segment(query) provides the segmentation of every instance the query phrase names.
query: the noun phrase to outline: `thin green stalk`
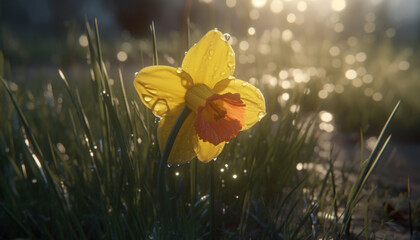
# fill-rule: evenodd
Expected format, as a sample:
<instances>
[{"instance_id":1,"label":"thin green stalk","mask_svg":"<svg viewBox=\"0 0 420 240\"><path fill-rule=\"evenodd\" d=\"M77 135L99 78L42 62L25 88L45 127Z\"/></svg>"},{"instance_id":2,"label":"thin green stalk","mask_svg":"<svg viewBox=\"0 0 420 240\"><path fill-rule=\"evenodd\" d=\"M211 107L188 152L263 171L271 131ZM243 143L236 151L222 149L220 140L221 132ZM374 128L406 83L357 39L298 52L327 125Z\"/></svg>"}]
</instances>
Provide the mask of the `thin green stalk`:
<instances>
[{"instance_id":1,"label":"thin green stalk","mask_svg":"<svg viewBox=\"0 0 420 240\"><path fill-rule=\"evenodd\" d=\"M193 222L194 222L195 216L195 204L197 200L197 161L193 160L195 161L191 161L190 166L190 199L191 203L190 214L192 221ZM195 232L193 227L192 235L192 239L195 239Z\"/></svg>"},{"instance_id":2,"label":"thin green stalk","mask_svg":"<svg viewBox=\"0 0 420 240\"><path fill-rule=\"evenodd\" d=\"M413 229L412 212L411 195L411 189L410 182L410 178L408 178L408 197L407 195L408 201L408 207L409 213L408 211L409 217L409 222L410 236L410 240L413 239Z\"/></svg>"},{"instance_id":3,"label":"thin green stalk","mask_svg":"<svg viewBox=\"0 0 420 240\"><path fill-rule=\"evenodd\" d=\"M190 216L193 224L195 220L195 204L197 200L197 161L191 161L190 166L190 202L191 206L190 211ZM190 19L191 18L187 17L186 27L187 31L186 44L187 51L190 47ZM195 229L193 226L191 234L191 239L195 239Z\"/></svg>"},{"instance_id":4,"label":"thin green stalk","mask_svg":"<svg viewBox=\"0 0 420 240\"><path fill-rule=\"evenodd\" d=\"M214 161L211 161L210 164L210 206L210 235L212 240L216 239L215 232L215 189L214 182L215 184L214 177L215 179L214 168Z\"/></svg>"},{"instance_id":5,"label":"thin green stalk","mask_svg":"<svg viewBox=\"0 0 420 240\"><path fill-rule=\"evenodd\" d=\"M20 121L22 125L23 129L24 138L28 140L28 143L25 143L27 147L27 149L32 156L37 167L47 187L48 187L48 182L43 168L44 164L44 159L45 159L41 150L35 138L32 133L31 128L30 128L27 120L21 109L18 105L6 81L7 80L0 76L0 79L8 94L17 113Z\"/></svg>"},{"instance_id":6,"label":"thin green stalk","mask_svg":"<svg viewBox=\"0 0 420 240\"><path fill-rule=\"evenodd\" d=\"M166 234L168 233L167 229L169 221L168 220L168 215L169 217L168 210L169 200L166 188L166 165L174 143L177 135L183 123L186 119L191 111L186 105L181 112L172 129L166 142L159 166L158 175L158 181L157 179L158 184L159 194L158 196L160 205L159 208L159 217L162 225L163 233Z\"/></svg>"},{"instance_id":7,"label":"thin green stalk","mask_svg":"<svg viewBox=\"0 0 420 240\"><path fill-rule=\"evenodd\" d=\"M361 171L362 172L359 176L357 181L354 184L349 194L346 206L344 213L342 230L341 231L348 235L350 230L351 220L352 213L360 195L362 189L365 185L368 179L379 160L381 156L391 137L391 136L386 137L385 135L389 125L399 107L400 103L399 101L394 108L383 128L380 134L376 144L368 159L362 164L363 168Z\"/></svg>"},{"instance_id":8,"label":"thin green stalk","mask_svg":"<svg viewBox=\"0 0 420 240\"><path fill-rule=\"evenodd\" d=\"M156 34L154 22L152 21L150 28L151 28L152 36L153 52L153 65L157 65L159 64L158 61L157 47Z\"/></svg>"}]
</instances>

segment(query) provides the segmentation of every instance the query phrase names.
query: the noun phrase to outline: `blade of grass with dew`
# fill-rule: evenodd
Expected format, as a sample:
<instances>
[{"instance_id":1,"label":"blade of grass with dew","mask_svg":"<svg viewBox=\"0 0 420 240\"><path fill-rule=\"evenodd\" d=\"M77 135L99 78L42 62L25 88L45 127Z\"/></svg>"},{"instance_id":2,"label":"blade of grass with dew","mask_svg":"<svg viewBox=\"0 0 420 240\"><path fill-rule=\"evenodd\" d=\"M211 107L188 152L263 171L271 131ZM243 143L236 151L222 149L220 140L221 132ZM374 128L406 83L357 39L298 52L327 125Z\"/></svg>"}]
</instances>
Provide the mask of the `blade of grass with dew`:
<instances>
[{"instance_id":1,"label":"blade of grass with dew","mask_svg":"<svg viewBox=\"0 0 420 240\"><path fill-rule=\"evenodd\" d=\"M92 163L93 166L98 166L96 159L101 157L100 156L95 149L95 142L93 138L93 134L92 134L86 114L84 112L80 102L80 98L75 97L72 92L68 82L64 74L61 70L59 70L59 74L65 85L66 89L68 93L71 98L73 104L76 109L77 114L80 122L84 131L85 140L87 144L89 153L91 157L90 159ZM94 170L98 183L99 183L103 182L101 180L100 174L97 167L95 167ZM102 184L100 184L102 191L104 191Z\"/></svg>"},{"instance_id":2,"label":"blade of grass with dew","mask_svg":"<svg viewBox=\"0 0 420 240\"><path fill-rule=\"evenodd\" d=\"M390 115L381 132L377 141L377 143L369 157L364 164L364 167L356 182L354 184L349 194L346 206L344 213L343 222L343 226L341 230L341 234L344 233L348 235L350 230L350 223L354 208L361 192L366 182L380 158L382 154L390 139L390 136L385 139L385 133L399 106L401 102L398 102Z\"/></svg>"},{"instance_id":3,"label":"blade of grass with dew","mask_svg":"<svg viewBox=\"0 0 420 240\"><path fill-rule=\"evenodd\" d=\"M0 79L8 94L18 115L22 125L23 125L23 133L26 139L25 141L27 148L28 151L30 152L35 163L46 185L47 184L48 185L43 168L44 162L44 157L38 145L36 140L33 135L26 119L22 111L18 105L4 78L0 76Z\"/></svg>"}]
</instances>

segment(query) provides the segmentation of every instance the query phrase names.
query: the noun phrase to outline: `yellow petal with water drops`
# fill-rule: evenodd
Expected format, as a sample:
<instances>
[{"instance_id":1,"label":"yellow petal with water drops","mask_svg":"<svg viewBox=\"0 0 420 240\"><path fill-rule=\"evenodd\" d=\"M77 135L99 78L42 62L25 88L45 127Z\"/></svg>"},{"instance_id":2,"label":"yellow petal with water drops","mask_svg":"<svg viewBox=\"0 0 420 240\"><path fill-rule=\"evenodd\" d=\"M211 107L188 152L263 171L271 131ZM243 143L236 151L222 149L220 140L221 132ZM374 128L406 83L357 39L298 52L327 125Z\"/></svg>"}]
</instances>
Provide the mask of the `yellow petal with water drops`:
<instances>
[{"instance_id":1,"label":"yellow petal with water drops","mask_svg":"<svg viewBox=\"0 0 420 240\"><path fill-rule=\"evenodd\" d=\"M222 151L225 144L225 142L222 142L217 145L215 145L209 142L205 142L202 140L197 136L195 136L193 142L194 146L194 150L196 154L198 159L203 162L207 163L217 157Z\"/></svg>"},{"instance_id":2,"label":"yellow petal with water drops","mask_svg":"<svg viewBox=\"0 0 420 240\"><path fill-rule=\"evenodd\" d=\"M196 155L193 146L193 140L195 136L195 131L193 125L195 118L195 113L191 112L184 122L179 131L176 138L167 162L169 164L179 164L191 161ZM184 106L185 105L180 105L170 112L168 113L166 117L161 119L158 126L158 135L159 147L163 153L165 145L170 133Z\"/></svg>"},{"instance_id":3,"label":"yellow petal with water drops","mask_svg":"<svg viewBox=\"0 0 420 240\"><path fill-rule=\"evenodd\" d=\"M164 117L170 111L181 104L185 102L184 96L188 88L182 84L180 71L175 68L167 66L151 66L142 69L136 76L134 81L134 85L142 101L147 107L151 109L154 114L160 117Z\"/></svg>"},{"instance_id":4,"label":"yellow petal with water drops","mask_svg":"<svg viewBox=\"0 0 420 240\"><path fill-rule=\"evenodd\" d=\"M195 84L202 83L212 88L217 82L230 76L234 73L235 67L235 55L230 45L224 35L219 30L211 30L195 45L189 50L184 58L182 65L182 69L190 74Z\"/></svg>"},{"instance_id":5,"label":"yellow petal with water drops","mask_svg":"<svg viewBox=\"0 0 420 240\"><path fill-rule=\"evenodd\" d=\"M219 94L229 93L239 93L241 101L245 103L246 107L246 111L245 120L242 130L248 129L263 118L266 114L266 110L265 101L264 97L258 88L247 82L231 77L218 82L214 87L213 91Z\"/></svg>"}]
</instances>

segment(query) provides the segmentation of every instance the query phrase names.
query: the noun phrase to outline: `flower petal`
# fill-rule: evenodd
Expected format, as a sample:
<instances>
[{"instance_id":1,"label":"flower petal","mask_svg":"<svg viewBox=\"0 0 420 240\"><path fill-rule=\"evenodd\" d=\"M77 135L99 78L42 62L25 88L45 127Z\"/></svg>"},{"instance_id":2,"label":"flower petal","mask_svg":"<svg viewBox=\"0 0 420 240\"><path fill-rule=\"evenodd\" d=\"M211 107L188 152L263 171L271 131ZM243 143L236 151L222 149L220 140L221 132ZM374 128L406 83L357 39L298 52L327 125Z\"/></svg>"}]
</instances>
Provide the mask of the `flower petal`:
<instances>
[{"instance_id":1,"label":"flower petal","mask_svg":"<svg viewBox=\"0 0 420 240\"><path fill-rule=\"evenodd\" d=\"M212 30L207 33L198 43L189 50L184 58L182 65L182 69L190 74L195 84L200 83L205 84L211 88L220 80L227 78L233 74L235 67L235 55L230 45L226 40L223 34L217 30Z\"/></svg>"},{"instance_id":2,"label":"flower petal","mask_svg":"<svg viewBox=\"0 0 420 240\"><path fill-rule=\"evenodd\" d=\"M169 164L179 164L187 162L192 160L196 155L196 154L193 148L193 141L195 138L195 131L193 125L195 118L195 113L191 112L181 127L176 138L167 162ZM166 117L161 119L159 123L158 130L158 134L159 146L162 152L164 151L165 144L174 125L184 106L185 105L180 105L173 110L169 112Z\"/></svg>"},{"instance_id":3,"label":"flower petal","mask_svg":"<svg viewBox=\"0 0 420 240\"><path fill-rule=\"evenodd\" d=\"M228 78L230 79L225 79L219 82L214 86L213 91L219 94L222 94L230 92L233 93L239 93L241 99L246 105L246 109L245 122L241 130L247 130L264 117L266 113L265 106L265 101L263 96L259 89L254 86L253 85L241 80L233 78Z\"/></svg>"},{"instance_id":4,"label":"flower petal","mask_svg":"<svg viewBox=\"0 0 420 240\"><path fill-rule=\"evenodd\" d=\"M170 111L181 104L185 102L184 96L187 90L186 86L183 86L180 75L175 68L167 66L151 66L142 69L136 76L134 81L134 85L144 105L151 109L154 114L160 117L164 117Z\"/></svg>"},{"instance_id":5,"label":"flower petal","mask_svg":"<svg viewBox=\"0 0 420 240\"><path fill-rule=\"evenodd\" d=\"M246 105L241 101L240 94L227 93L222 95L215 94L207 98L205 106L198 107L197 116L195 120L194 125L198 137L204 141L217 145L222 142L227 142L232 138L237 136L238 132L242 129L244 122L246 111Z\"/></svg>"},{"instance_id":6,"label":"flower petal","mask_svg":"<svg viewBox=\"0 0 420 240\"><path fill-rule=\"evenodd\" d=\"M199 160L206 163L217 157L222 151L225 144L225 142L221 142L220 144L216 145L213 144L209 142L203 142L205 141L199 139L196 135L193 141L194 146L194 150Z\"/></svg>"}]
</instances>

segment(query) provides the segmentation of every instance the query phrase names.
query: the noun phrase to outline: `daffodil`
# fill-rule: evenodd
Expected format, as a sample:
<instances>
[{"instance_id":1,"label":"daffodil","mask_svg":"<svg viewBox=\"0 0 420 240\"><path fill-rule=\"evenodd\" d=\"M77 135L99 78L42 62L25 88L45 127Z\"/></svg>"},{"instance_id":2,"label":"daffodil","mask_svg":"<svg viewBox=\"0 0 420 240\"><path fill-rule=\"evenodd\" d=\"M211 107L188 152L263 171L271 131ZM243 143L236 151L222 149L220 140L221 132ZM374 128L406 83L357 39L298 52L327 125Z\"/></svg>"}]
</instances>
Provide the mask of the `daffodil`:
<instances>
[{"instance_id":1,"label":"daffodil","mask_svg":"<svg viewBox=\"0 0 420 240\"><path fill-rule=\"evenodd\" d=\"M186 105L192 111L183 123L176 138L168 159L168 164L177 164L190 161L196 156L201 162L209 162L220 154L226 142L237 136L238 132L248 129L265 116L265 100L259 89L244 81L237 79L233 76L235 68L235 55L225 36L219 30L211 30L195 45L186 54L180 68L159 65L146 67L140 70L134 79L134 85L144 105L151 109L154 114L161 118L158 127L158 139L161 150L164 148L170 132L182 110Z\"/></svg>"}]
</instances>

